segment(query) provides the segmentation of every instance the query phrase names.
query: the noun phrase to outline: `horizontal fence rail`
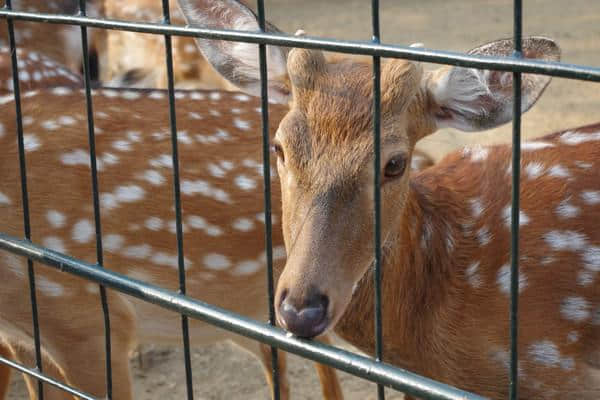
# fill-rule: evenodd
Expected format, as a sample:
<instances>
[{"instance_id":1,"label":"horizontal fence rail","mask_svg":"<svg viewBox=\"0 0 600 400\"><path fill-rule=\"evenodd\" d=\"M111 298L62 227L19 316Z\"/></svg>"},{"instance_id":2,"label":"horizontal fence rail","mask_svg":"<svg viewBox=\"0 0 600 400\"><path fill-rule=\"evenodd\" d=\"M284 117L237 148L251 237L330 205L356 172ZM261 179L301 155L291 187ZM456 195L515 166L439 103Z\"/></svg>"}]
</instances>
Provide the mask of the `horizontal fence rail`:
<instances>
[{"instance_id":1,"label":"horizontal fence rail","mask_svg":"<svg viewBox=\"0 0 600 400\"><path fill-rule=\"evenodd\" d=\"M5 358L0 355L0 363L8 366L18 371L28 375L35 378L40 382L43 382L60 389L65 392L76 396L80 399L87 400L99 400L94 397L84 392L58 381L40 372L37 368L35 369L29 368L21 364Z\"/></svg>"},{"instance_id":2,"label":"horizontal fence rail","mask_svg":"<svg viewBox=\"0 0 600 400\"><path fill-rule=\"evenodd\" d=\"M469 393L384 363L377 362L368 357L324 345L318 342L292 337L281 329L257 322L251 319L156 286L148 284L91 264L83 262L0 232L0 248L66 272L100 284L106 287L196 319L201 320L232 332L237 333L315 361L327 364L356 376L378 383L397 390L427 399L452 400L483 400L484 397Z\"/></svg>"},{"instance_id":3,"label":"horizontal fence rail","mask_svg":"<svg viewBox=\"0 0 600 400\"><path fill-rule=\"evenodd\" d=\"M432 63L484 69L530 73L573 79L600 82L600 68L565 63L506 57L477 56L439 50L423 49L361 41L348 41L309 37L305 36L301 37L277 34L254 32L195 28L197 27L169 26L153 23L144 23L75 16L23 12L0 9L0 19L9 17L15 20L35 21L49 23L75 25L133 32L192 37L273 45L288 47L319 49L336 52L405 59Z\"/></svg>"}]
</instances>

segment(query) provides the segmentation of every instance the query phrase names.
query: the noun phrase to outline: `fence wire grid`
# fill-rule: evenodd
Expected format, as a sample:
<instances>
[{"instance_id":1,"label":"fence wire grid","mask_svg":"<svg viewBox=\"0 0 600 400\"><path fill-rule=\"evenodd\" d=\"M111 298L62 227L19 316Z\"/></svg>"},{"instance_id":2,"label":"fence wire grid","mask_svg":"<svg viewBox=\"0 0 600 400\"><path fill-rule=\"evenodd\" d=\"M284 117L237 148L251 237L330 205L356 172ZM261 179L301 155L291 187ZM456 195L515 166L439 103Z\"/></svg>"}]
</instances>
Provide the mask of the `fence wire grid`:
<instances>
[{"instance_id":1,"label":"fence wire grid","mask_svg":"<svg viewBox=\"0 0 600 400\"><path fill-rule=\"evenodd\" d=\"M521 109L521 73L532 73L579 80L600 82L600 68L522 58L522 0L513 0L514 28L514 51L511 57L475 56L452 52L386 44L380 42L379 0L371 0L372 40L366 42L266 33L264 0L256 0L260 32L246 32L170 25L169 0L162 0L163 23L141 23L90 17L86 16L86 0L79 0L79 11L76 16L14 11L11 0L6 0L0 15L7 23L12 62L24 222L24 237L16 238L0 232L0 248L27 258L36 356L34 369L0 356L0 363L36 378L38 382L38 398L43 400L43 384L49 384L82 399L92 400L97 398L54 379L43 373L33 262L37 262L97 283L100 287L100 298L104 316L106 363L106 399L113 399L111 361L110 314L106 297L106 287L180 313L185 363L187 398L193 400L188 318L195 318L271 346L275 399L279 398L279 373L277 369L277 348L325 364L376 383L378 399L385 399L384 386L426 399L442 400L479 399L484 397L457 389L385 363L382 348L381 292L380 285L381 246L380 223L381 214L380 181L380 58L386 57L474 68L508 71L513 73L513 136L511 237L510 340L510 400L518 399L517 373L518 297L518 270ZM375 153L374 164L374 221L375 339L374 359L319 343L289 336L275 325L273 300L274 292L271 233L271 216L266 45L319 49L344 53L373 56L374 110L373 136ZM171 36L187 36L258 44L261 81L262 128L265 230L268 271L269 324L258 322L186 296L182 220L178 164L176 111ZM173 187L178 255L179 291L174 292L103 269L102 233L98 190L90 64L87 31L89 27L164 35L166 59L174 183ZM87 263L31 243L31 234L19 80L13 20L80 26L81 31L85 92L86 96L96 242L96 264Z\"/></svg>"}]
</instances>

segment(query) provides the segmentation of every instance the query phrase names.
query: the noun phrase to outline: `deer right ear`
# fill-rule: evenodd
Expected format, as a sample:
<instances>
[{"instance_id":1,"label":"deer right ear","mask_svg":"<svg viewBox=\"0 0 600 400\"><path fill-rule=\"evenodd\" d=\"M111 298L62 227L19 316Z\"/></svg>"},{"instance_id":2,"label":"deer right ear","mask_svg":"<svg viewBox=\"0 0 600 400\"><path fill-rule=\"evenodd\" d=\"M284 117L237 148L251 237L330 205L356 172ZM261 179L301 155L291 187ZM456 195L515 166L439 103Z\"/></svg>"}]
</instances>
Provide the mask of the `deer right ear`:
<instances>
[{"instance_id":1,"label":"deer right ear","mask_svg":"<svg viewBox=\"0 0 600 400\"><path fill-rule=\"evenodd\" d=\"M450 127L465 131L479 131L492 128L511 120L513 99L512 80L512 73L504 71L493 71L456 67L443 67L430 74L427 87L433 105L432 114L438 128ZM523 40L522 45L524 58L556 61L560 60L560 50L556 43L550 39L542 37L530 37ZM522 84L521 88L522 102L521 112L525 112L535 103L550 81L551 77L542 75L522 74ZM508 56L514 47L511 39L495 41L471 50L468 54L483 55Z\"/></svg>"},{"instance_id":2,"label":"deer right ear","mask_svg":"<svg viewBox=\"0 0 600 400\"><path fill-rule=\"evenodd\" d=\"M259 53L257 44L221 40L212 40L197 38L196 41L203 55L223 77L246 93L256 96L260 96L260 74ZM179 0L179 5L188 24L194 27L245 31L260 31L257 18L253 11L240 2L233 0ZM290 99L289 81L286 67L287 49L273 46L267 46L267 60L269 100L278 103L287 104ZM268 23L267 32L280 32L274 25Z\"/></svg>"}]
</instances>

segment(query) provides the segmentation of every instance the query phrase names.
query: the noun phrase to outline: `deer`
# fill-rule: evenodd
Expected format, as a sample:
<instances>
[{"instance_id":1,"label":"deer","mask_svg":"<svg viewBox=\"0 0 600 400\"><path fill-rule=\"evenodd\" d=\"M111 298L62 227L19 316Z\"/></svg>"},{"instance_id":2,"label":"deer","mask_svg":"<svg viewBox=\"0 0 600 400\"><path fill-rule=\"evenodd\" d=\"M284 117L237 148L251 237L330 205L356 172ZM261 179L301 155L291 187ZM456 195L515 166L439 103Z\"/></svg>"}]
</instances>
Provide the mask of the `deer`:
<instances>
[{"instance_id":1,"label":"deer","mask_svg":"<svg viewBox=\"0 0 600 400\"><path fill-rule=\"evenodd\" d=\"M81 41L81 30L79 26L73 25L62 25L25 21L14 21L14 30L16 45L22 49L31 49L43 54L75 73L81 74L83 70L83 53ZM79 10L79 0L12 0L12 10L19 11L36 12L54 14L77 14ZM88 28L88 52L90 63L90 73L93 81L98 81L101 69L106 66L106 34L104 30ZM86 0L86 15L94 17L103 15L104 5L102 0ZM1 18L0 23L0 45L9 47L7 21Z\"/></svg>"},{"instance_id":2,"label":"deer","mask_svg":"<svg viewBox=\"0 0 600 400\"><path fill-rule=\"evenodd\" d=\"M263 228L260 122L260 103L246 94L220 91L176 91L185 255L188 295L259 320L266 320L268 312L265 247ZM172 208L172 168L168 114L168 97L166 91L102 88L91 91L94 105L105 267L128 276L173 290L178 289L175 215ZM80 88L58 87L25 92L22 99L25 150L27 159L33 241L55 251L67 253L85 261L94 262L93 218L89 157L87 153L85 98ZM44 364L54 366L51 372L74 386L97 396L104 395L103 347L102 318L97 285L47 268L35 268ZM112 330L114 399L132 399L128 356L138 344L151 343L180 344L179 315L110 291L108 295ZM29 364L34 358L28 295L24 260L3 251L0 255L0 276L11 284L2 286L2 298L7 299L0 312L0 341L16 360ZM8 132L15 132L14 102L8 98L2 103L1 167L0 200L1 230L11 235L20 235L23 215L19 199L17 140ZM261 360L271 386L270 349L249 339L226 332L198 321L189 321L192 345L208 344L229 339ZM317 370L324 381L324 397L330 399L343 398L334 370L318 365ZM275 229L273 236L274 261L280 267L286 256L280 231ZM281 353L280 362L282 398L288 398L289 387L285 378L285 357ZM66 395L46 384L44 398L61 399ZM52 168L61 168L60 180L52 179L47 172ZM270 111L276 119L286 108L274 105ZM274 207L273 227L279 227L278 208ZM28 380L29 392L34 399L35 386Z\"/></svg>"},{"instance_id":3,"label":"deer","mask_svg":"<svg viewBox=\"0 0 600 400\"><path fill-rule=\"evenodd\" d=\"M164 36L121 31L107 31L107 66L102 72L101 77L107 86L121 86L143 88L167 88L167 76L165 60ZM185 89L208 89L235 90L234 86L220 76L203 57L192 38L173 36L172 41L174 77L175 87ZM163 20L163 10L161 1L145 0L129 0L125 6L120 0L104 0L106 16L113 19L128 20L139 22L159 22ZM175 1L171 1L170 6L171 24L181 25L184 21Z\"/></svg>"},{"instance_id":4,"label":"deer","mask_svg":"<svg viewBox=\"0 0 600 400\"><path fill-rule=\"evenodd\" d=\"M262 321L268 316L265 243L263 238L261 116L260 101L240 92L176 90L175 94L179 136L185 260L189 295ZM105 267L174 290L178 288L175 241L175 217L172 211L172 170L168 113L168 92L156 89L98 88L92 89L98 162ZM90 165L85 156L87 124L83 83L75 73L41 74L48 79L21 81L24 135L32 209L42 207L32 213L33 241L93 263L95 251L85 232L92 223ZM96 396L104 396L103 339L95 336L102 324L97 285L42 268L36 268L44 372ZM113 357L114 399L133 399L128 357L139 343L180 344L179 315L109 292ZM17 296L0 307L0 355L30 365L34 364L35 356L27 291L20 292L28 283L24 260L1 251L0 274L13 288L1 288L2 296ZM23 218L19 195L14 93L0 97L0 132L2 175L0 186L0 231L19 236ZM260 359L272 392L270 348L197 321L190 321L192 345L204 345L228 339ZM18 49L19 77L46 69L69 71L58 63L34 51ZM334 370L316 363L324 399L344 398ZM71 188L62 200L45 192L52 187L61 191L47 172L53 167L70 170L60 181ZM285 255L280 229L273 234L274 264L280 268ZM279 353L281 399L289 399L285 353ZM11 369L0 365L0 399L6 393ZM46 384L44 398L61 399L70 397ZM2 82L13 77L9 59L0 68ZM272 104L270 117L278 121L287 108ZM31 399L36 398L35 380L25 377ZM273 226L278 227L278 200L273 210ZM327 334L319 339L329 344ZM274 199L280 196L274 186Z\"/></svg>"},{"instance_id":5,"label":"deer","mask_svg":"<svg viewBox=\"0 0 600 400\"><path fill-rule=\"evenodd\" d=\"M408 171L414 146L420 139L444 127L474 133L509 122L512 117L512 73L446 66L426 72L418 62L391 58L381 63L381 267L383 360L417 373L497 400L509 396L509 337L511 181L511 146L469 147L415 174ZM322 51L310 49L268 48L269 98L290 107L278 126L273 143L281 189L282 232L287 258L276 288L275 307L279 325L298 337L311 338L332 331L368 354L374 350L373 215L373 108L372 65L354 60L327 61ZM594 167L600 155L600 123L559 132L522 144L520 203L519 310L519 399L597 399L600 393L600 319L600 287L596 278L600 267L600 212L600 177ZM200 49L215 69L246 93L257 95L259 64L252 54L239 51L243 44L198 39ZM234 1L181 0L189 26L209 26L215 18L219 28L258 27L255 16ZM522 39L523 57L559 61L561 51L553 40L539 36ZM522 113L538 100L551 78L522 73ZM512 39L491 42L471 50L468 54L508 56L514 47Z\"/></svg>"}]
</instances>

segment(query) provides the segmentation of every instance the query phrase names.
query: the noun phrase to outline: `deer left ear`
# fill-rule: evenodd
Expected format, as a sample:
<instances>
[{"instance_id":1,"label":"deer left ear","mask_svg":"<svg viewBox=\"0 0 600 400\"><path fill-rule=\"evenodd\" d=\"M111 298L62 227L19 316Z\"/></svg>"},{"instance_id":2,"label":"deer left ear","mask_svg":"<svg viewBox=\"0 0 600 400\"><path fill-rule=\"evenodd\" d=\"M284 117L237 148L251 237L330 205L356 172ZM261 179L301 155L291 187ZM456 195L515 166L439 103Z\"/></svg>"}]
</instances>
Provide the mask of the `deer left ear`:
<instances>
[{"instance_id":1,"label":"deer left ear","mask_svg":"<svg viewBox=\"0 0 600 400\"><path fill-rule=\"evenodd\" d=\"M512 120L513 88L513 72L482 70L458 67L443 67L433 72L428 81L427 86L432 106L431 112L438 128L451 127L465 131L478 131L492 128ZM541 37L531 37L523 40L523 57L557 62L560 58L560 49L553 40ZM526 112L537 100L551 80L549 76L522 74L522 84L521 88L522 102L521 112ZM479 55L509 56L514 48L512 38L493 42L471 50L468 54Z\"/></svg>"},{"instance_id":2,"label":"deer left ear","mask_svg":"<svg viewBox=\"0 0 600 400\"><path fill-rule=\"evenodd\" d=\"M198 39L196 41L203 55L220 74L231 83L247 93L258 97L261 93L258 45L249 43L220 40ZM257 18L253 11L243 3L237 0L179 0L178 3L188 24L193 26L217 29L222 29L246 31L259 31L259 26ZM275 46L267 46L267 58L269 99L286 105L290 98L290 92L286 64L288 49ZM269 23L266 30L272 32L280 32L275 26Z\"/></svg>"}]
</instances>

